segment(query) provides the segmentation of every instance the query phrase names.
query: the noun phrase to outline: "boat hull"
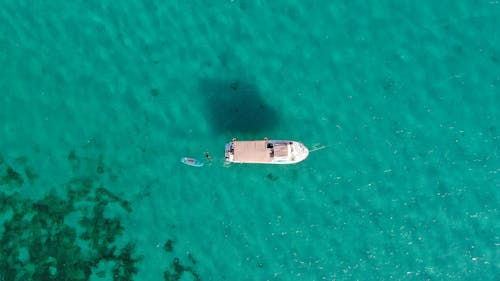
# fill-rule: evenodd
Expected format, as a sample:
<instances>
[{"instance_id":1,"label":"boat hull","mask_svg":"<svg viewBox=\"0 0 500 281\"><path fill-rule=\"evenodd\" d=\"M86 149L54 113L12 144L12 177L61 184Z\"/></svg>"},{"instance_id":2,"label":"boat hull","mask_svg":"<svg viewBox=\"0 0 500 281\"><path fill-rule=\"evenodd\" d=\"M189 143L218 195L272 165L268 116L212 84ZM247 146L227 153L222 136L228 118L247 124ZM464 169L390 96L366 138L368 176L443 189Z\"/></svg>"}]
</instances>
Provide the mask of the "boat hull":
<instances>
[{"instance_id":1,"label":"boat hull","mask_svg":"<svg viewBox=\"0 0 500 281\"><path fill-rule=\"evenodd\" d=\"M227 162L238 163L267 164L276 164L280 165L289 164L296 164L306 159L309 154L308 148L303 144L299 142L288 140L266 140L262 141L233 141L226 144L225 149L225 157Z\"/></svg>"}]
</instances>

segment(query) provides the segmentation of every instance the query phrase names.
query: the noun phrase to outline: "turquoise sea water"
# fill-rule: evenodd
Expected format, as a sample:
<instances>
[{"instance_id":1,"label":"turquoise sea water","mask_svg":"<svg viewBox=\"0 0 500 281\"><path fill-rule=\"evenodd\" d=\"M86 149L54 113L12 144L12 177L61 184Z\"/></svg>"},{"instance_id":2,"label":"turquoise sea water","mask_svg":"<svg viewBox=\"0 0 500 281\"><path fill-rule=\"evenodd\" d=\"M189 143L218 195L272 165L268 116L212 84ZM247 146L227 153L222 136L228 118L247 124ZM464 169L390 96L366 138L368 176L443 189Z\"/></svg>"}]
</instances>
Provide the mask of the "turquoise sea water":
<instances>
[{"instance_id":1,"label":"turquoise sea water","mask_svg":"<svg viewBox=\"0 0 500 281\"><path fill-rule=\"evenodd\" d=\"M0 280L498 280L500 276L499 161L500 74L500 2L488 0L464 1L229 1L24 1L2 0L0 8ZM232 138L261 139L266 136L272 139L290 139L304 142L310 149L328 146L312 153L305 162L291 166L224 165L224 144ZM205 150L213 156L201 169L180 164L182 156L204 159Z\"/></svg>"}]
</instances>

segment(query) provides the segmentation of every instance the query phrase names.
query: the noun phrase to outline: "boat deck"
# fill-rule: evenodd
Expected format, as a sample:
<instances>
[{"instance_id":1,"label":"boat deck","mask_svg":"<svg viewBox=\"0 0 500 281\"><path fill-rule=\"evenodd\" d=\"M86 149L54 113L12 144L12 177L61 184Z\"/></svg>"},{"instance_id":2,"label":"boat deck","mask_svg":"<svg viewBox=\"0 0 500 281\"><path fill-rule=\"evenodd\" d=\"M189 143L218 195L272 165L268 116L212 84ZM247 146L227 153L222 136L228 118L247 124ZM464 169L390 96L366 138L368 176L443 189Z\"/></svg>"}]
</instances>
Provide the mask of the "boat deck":
<instances>
[{"instance_id":1,"label":"boat deck","mask_svg":"<svg viewBox=\"0 0 500 281\"><path fill-rule=\"evenodd\" d=\"M288 140L272 140L254 141L256 140L248 141L238 141L235 139L225 145L225 157L227 162L246 163L277 164L290 164L297 163L307 158L309 151L302 143Z\"/></svg>"},{"instance_id":2,"label":"boat deck","mask_svg":"<svg viewBox=\"0 0 500 281\"><path fill-rule=\"evenodd\" d=\"M234 157L233 161L238 162L247 162L262 163L266 163L271 161L271 150L267 148L267 141L234 141L233 145L234 153Z\"/></svg>"}]
</instances>

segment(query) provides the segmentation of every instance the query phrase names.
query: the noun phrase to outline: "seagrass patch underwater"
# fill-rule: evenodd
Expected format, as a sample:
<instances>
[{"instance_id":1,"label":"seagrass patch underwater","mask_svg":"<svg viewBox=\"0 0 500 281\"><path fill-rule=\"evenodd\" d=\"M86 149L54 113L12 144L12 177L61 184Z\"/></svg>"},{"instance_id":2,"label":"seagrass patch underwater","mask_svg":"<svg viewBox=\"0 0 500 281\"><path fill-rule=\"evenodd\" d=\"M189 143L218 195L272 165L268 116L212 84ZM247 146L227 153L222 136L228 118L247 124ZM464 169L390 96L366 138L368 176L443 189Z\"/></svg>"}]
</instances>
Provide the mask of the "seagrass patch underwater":
<instances>
[{"instance_id":1,"label":"seagrass patch underwater","mask_svg":"<svg viewBox=\"0 0 500 281\"><path fill-rule=\"evenodd\" d=\"M74 149L68 153L67 160L73 173L69 180L61 186L55 187L40 199L29 198L20 194L19 189L41 188L29 168L29 158L25 157L15 160L17 167L24 171L16 171L5 158L0 159L0 280L6 281L23 280L113 280L120 281L133 280L138 271L137 264L143 260L137 253L135 242L124 236L125 229L121 219L133 210L130 202L122 199L103 186L103 178L113 176L100 157L81 157ZM172 258L171 262L165 261L164 280L179 280L184 275L191 275L200 280L193 266L185 266L176 258ZM175 241L167 240L164 247L166 253L172 253ZM197 262L190 255L191 264Z\"/></svg>"}]
</instances>

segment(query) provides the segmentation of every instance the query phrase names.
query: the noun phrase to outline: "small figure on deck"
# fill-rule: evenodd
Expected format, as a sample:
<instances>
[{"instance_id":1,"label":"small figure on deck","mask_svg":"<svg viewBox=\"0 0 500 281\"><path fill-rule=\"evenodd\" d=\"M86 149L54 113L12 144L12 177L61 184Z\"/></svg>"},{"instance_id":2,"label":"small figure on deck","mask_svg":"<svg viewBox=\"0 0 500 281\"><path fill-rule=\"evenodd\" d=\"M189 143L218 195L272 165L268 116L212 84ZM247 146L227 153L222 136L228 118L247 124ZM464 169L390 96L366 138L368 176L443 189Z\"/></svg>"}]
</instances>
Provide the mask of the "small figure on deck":
<instances>
[{"instance_id":1,"label":"small figure on deck","mask_svg":"<svg viewBox=\"0 0 500 281\"><path fill-rule=\"evenodd\" d=\"M232 138L232 142L231 143L229 152L232 153L234 153L234 145L237 139L236 138Z\"/></svg>"},{"instance_id":2,"label":"small figure on deck","mask_svg":"<svg viewBox=\"0 0 500 281\"><path fill-rule=\"evenodd\" d=\"M270 142L269 144L269 139L266 137L264 137L265 147L269 149L270 148L272 148L272 144Z\"/></svg>"}]
</instances>

